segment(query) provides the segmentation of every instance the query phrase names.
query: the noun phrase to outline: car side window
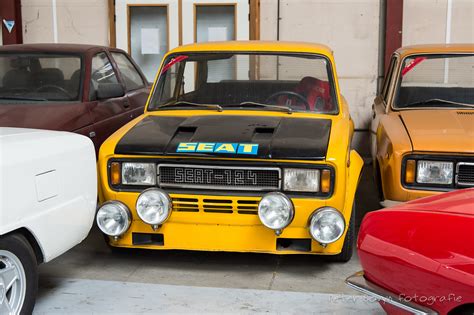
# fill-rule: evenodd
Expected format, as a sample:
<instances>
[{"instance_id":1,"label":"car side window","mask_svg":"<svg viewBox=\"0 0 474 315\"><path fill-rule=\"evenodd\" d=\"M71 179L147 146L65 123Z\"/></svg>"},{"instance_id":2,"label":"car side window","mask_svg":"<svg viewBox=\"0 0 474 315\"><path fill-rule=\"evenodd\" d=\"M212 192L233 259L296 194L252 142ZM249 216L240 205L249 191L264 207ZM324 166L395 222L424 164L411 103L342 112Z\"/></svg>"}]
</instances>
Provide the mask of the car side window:
<instances>
[{"instance_id":1,"label":"car side window","mask_svg":"<svg viewBox=\"0 0 474 315\"><path fill-rule=\"evenodd\" d=\"M145 84L142 78L136 68L125 54L117 52L112 52L112 55L117 65L125 84L126 90L129 91L138 89L143 88Z\"/></svg>"},{"instance_id":2,"label":"car side window","mask_svg":"<svg viewBox=\"0 0 474 315\"><path fill-rule=\"evenodd\" d=\"M396 62L397 59L394 55L391 59L391 60L388 71L385 78L384 84L382 90L382 97L385 103L386 104L387 104L389 95L388 94L393 77L393 72Z\"/></svg>"},{"instance_id":3,"label":"car side window","mask_svg":"<svg viewBox=\"0 0 474 315\"><path fill-rule=\"evenodd\" d=\"M110 61L106 53L102 52L97 54L92 58L91 72L91 76L90 99L92 100L96 98L96 93L99 84L106 83L115 83L115 84L119 83L116 74Z\"/></svg>"}]
</instances>

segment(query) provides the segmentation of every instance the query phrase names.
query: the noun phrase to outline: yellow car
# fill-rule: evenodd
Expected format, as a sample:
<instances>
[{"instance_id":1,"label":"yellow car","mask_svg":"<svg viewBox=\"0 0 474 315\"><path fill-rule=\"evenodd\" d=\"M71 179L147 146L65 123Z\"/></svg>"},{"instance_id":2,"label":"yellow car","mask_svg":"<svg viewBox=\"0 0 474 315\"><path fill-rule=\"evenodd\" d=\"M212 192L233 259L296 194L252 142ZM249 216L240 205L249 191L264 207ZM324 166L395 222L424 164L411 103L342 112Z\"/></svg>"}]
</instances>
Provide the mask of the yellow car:
<instances>
[{"instance_id":1,"label":"yellow car","mask_svg":"<svg viewBox=\"0 0 474 315\"><path fill-rule=\"evenodd\" d=\"M453 44L451 45L423 45L400 48L393 54L390 67L381 93L375 100L373 108L372 133L371 140L375 179L379 190L382 205L387 206L414 199L453 190L474 186L474 44Z\"/></svg>"},{"instance_id":2,"label":"yellow car","mask_svg":"<svg viewBox=\"0 0 474 315\"><path fill-rule=\"evenodd\" d=\"M353 203L363 161L350 146L354 128L345 99L340 93L333 55L328 47L317 44L249 41L204 43L179 47L165 55L144 114L117 131L101 147L99 157L102 203L97 214L97 224L113 247L249 252L280 254L323 254L337 261L347 261L351 257L355 230Z\"/></svg>"}]
</instances>

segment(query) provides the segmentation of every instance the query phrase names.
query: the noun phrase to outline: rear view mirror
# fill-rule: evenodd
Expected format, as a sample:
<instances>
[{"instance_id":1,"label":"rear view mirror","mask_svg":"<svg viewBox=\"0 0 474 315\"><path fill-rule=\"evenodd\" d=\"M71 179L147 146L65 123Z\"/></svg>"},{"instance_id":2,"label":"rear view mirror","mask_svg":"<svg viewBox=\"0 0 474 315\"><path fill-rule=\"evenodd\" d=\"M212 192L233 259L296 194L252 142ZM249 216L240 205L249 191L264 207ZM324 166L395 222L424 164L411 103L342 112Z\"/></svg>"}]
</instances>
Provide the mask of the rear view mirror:
<instances>
[{"instance_id":1,"label":"rear view mirror","mask_svg":"<svg viewBox=\"0 0 474 315\"><path fill-rule=\"evenodd\" d=\"M97 99L104 99L120 97L124 96L125 93L123 88L121 84L117 83L101 83L98 85L97 92Z\"/></svg>"}]
</instances>

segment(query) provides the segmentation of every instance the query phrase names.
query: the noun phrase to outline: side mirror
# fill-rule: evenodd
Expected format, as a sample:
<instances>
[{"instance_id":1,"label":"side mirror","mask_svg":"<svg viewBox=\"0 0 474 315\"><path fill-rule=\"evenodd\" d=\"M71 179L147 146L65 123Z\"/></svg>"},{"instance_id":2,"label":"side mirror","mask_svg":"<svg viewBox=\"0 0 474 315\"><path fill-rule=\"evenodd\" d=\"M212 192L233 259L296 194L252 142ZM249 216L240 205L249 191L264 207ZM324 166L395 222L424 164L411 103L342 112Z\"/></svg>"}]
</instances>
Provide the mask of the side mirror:
<instances>
[{"instance_id":1,"label":"side mirror","mask_svg":"<svg viewBox=\"0 0 474 315\"><path fill-rule=\"evenodd\" d=\"M102 99L115 98L124 96L125 93L123 88L121 84L117 83L100 83L99 85L98 83L97 94L97 99L101 100Z\"/></svg>"}]
</instances>

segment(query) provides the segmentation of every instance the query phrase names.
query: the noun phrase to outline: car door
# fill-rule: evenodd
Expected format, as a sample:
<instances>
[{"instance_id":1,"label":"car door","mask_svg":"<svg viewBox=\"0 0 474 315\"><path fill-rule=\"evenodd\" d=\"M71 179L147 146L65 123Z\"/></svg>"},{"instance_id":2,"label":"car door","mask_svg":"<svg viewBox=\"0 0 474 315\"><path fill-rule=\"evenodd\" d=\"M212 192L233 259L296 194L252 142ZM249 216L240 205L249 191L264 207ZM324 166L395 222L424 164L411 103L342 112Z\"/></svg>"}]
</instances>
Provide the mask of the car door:
<instances>
[{"instance_id":1,"label":"car door","mask_svg":"<svg viewBox=\"0 0 474 315\"><path fill-rule=\"evenodd\" d=\"M139 69L125 52L119 51L111 51L112 57L118 69L120 76L125 87L127 97L130 105L129 110L131 113L131 117L134 118L142 114L150 91L150 87L144 76Z\"/></svg>"},{"instance_id":2,"label":"car door","mask_svg":"<svg viewBox=\"0 0 474 315\"><path fill-rule=\"evenodd\" d=\"M94 133L91 137L95 144L97 152L102 143L114 132L129 121L131 118L128 110L129 104L122 85L119 81L118 76L106 52L102 51L93 56L91 62L91 69L89 97L91 103L90 109L94 126ZM101 96L101 87L117 88L121 86L121 93L116 93L111 97L106 98Z\"/></svg>"},{"instance_id":3,"label":"car door","mask_svg":"<svg viewBox=\"0 0 474 315\"><path fill-rule=\"evenodd\" d=\"M393 55L390 64L388 71L385 78L381 93L376 97L372 106L371 137L371 154L374 162L376 161L377 149L377 131L379 127L381 117L387 113L387 107L389 103L390 95L392 84L395 79L396 73L397 56Z\"/></svg>"}]
</instances>

